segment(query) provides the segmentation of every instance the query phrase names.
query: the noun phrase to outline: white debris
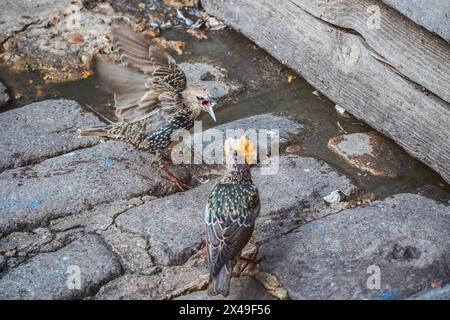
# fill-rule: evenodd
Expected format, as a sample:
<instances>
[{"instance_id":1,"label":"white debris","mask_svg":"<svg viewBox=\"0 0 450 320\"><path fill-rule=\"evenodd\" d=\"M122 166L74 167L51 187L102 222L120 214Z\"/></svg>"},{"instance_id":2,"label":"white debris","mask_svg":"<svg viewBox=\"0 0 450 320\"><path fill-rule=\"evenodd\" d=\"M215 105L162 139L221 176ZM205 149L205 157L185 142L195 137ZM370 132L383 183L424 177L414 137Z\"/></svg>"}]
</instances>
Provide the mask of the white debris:
<instances>
[{"instance_id":1,"label":"white debris","mask_svg":"<svg viewBox=\"0 0 450 320\"><path fill-rule=\"evenodd\" d=\"M329 194L323 198L326 203L329 204L337 203L341 202L343 198L342 194L340 190L336 190L334 191L333 191Z\"/></svg>"},{"instance_id":2,"label":"white debris","mask_svg":"<svg viewBox=\"0 0 450 320\"><path fill-rule=\"evenodd\" d=\"M335 105L335 109L340 115L344 115L346 112L346 110L342 107L337 104Z\"/></svg>"},{"instance_id":3,"label":"white debris","mask_svg":"<svg viewBox=\"0 0 450 320\"><path fill-rule=\"evenodd\" d=\"M217 30L221 30L227 27L226 26L223 22L222 22L217 19L217 18L210 16L206 16L205 18L206 24L206 28L210 30L216 31Z\"/></svg>"},{"instance_id":4,"label":"white debris","mask_svg":"<svg viewBox=\"0 0 450 320\"><path fill-rule=\"evenodd\" d=\"M185 16L178 8L177 10L177 18L181 20L185 25L190 26L194 24L194 22L190 19Z\"/></svg>"},{"instance_id":5,"label":"white debris","mask_svg":"<svg viewBox=\"0 0 450 320\"><path fill-rule=\"evenodd\" d=\"M196 179L198 180L197 181L201 184L205 184L209 182L210 180L211 179L207 179L200 177Z\"/></svg>"}]
</instances>

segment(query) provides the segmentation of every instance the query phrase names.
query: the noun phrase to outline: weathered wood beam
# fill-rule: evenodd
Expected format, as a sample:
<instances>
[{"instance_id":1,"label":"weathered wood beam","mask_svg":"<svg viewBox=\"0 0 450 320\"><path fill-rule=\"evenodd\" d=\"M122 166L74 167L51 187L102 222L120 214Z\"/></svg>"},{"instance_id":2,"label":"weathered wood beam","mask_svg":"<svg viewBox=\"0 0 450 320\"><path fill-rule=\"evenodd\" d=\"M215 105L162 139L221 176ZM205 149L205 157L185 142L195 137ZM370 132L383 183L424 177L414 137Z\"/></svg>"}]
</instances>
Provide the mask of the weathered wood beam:
<instances>
[{"instance_id":1,"label":"weathered wood beam","mask_svg":"<svg viewBox=\"0 0 450 320\"><path fill-rule=\"evenodd\" d=\"M362 36L367 44L382 58L389 62L397 71L419 85L434 93L445 101L450 102L450 46L446 41L434 35L405 17L400 13L380 1L374 0L290 0L310 14L338 27L354 30Z\"/></svg>"},{"instance_id":2,"label":"weathered wood beam","mask_svg":"<svg viewBox=\"0 0 450 320\"><path fill-rule=\"evenodd\" d=\"M324 94L357 117L393 139L409 153L440 173L446 181L450 183L450 105L436 94L425 91L412 80L402 72L397 63L405 68L412 55L409 47L385 47L383 56L376 51L382 38L378 39L372 34L371 46L365 39L363 32L354 31L352 24L348 24L351 28L336 25L306 11L298 4L299 0L272 1L268 0L202 0L203 5L207 11L243 33L282 62L296 70L309 82ZM390 54L396 56L403 53L403 65L400 60L391 62L385 56ZM448 69L450 61L438 60L443 64L437 68ZM382 9L382 21L389 19ZM396 30L401 35L409 30ZM397 54L389 52L401 49ZM445 83L440 83L447 90ZM327 7L327 1L322 3Z\"/></svg>"},{"instance_id":3,"label":"weathered wood beam","mask_svg":"<svg viewBox=\"0 0 450 320\"><path fill-rule=\"evenodd\" d=\"M450 12L450 1L446 0L429 0L423 1L401 0L383 0L383 2L400 12L411 20L415 22L415 23L424 27L428 30L435 33L448 42L450 42L450 26L449 22Z\"/></svg>"}]
</instances>

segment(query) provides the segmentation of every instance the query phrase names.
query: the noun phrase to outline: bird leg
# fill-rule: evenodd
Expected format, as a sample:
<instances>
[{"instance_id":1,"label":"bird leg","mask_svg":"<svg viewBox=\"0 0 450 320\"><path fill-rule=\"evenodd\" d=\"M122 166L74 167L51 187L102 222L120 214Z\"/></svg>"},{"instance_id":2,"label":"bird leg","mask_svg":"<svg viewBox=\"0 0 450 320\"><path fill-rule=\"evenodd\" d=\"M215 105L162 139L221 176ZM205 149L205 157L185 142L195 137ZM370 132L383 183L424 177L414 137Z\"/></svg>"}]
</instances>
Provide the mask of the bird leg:
<instances>
[{"instance_id":1,"label":"bird leg","mask_svg":"<svg viewBox=\"0 0 450 320\"><path fill-rule=\"evenodd\" d=\"M208 249L206 244L205 246L204 246L199 250L199 254L204 257L207 258L208 254Z\"/></svg>"},{"instance_id":2,"label":"bird leg","mask_svg":"<svg viewBox=\"0 0 450 320\"><path fill-rule=\"evenodd\" d=\"M249 257L239 256L239 259L246 261L240 269L239 274L240 274L245 271L250 264L254 264L255 265L259 263L263 258L262 257L258 259L257 258L258 253L258 249L256 249L253 254Z\"/></svg>"},{"instance_id":3,"label":"bird leg","mask_svg":"<svg viewBox=\"0 0 450 320\"><path fill-rule=\"evenodd\" d=\"M177 178L167 167L164 163L160 167L162 171L166 174L167 178L172 182L183 192L190 189L191 187L182 181Z\"/></svg>"}]
</instances>

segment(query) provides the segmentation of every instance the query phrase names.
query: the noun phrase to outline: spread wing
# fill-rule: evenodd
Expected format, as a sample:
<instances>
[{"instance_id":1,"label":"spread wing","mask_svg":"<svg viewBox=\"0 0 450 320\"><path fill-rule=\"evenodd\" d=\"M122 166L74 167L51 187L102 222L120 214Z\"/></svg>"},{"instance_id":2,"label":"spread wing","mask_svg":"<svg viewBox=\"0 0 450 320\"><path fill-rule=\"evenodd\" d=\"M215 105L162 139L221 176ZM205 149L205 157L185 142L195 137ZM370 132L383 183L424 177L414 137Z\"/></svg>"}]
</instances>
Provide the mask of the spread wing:
<instances>
[{"instance_id":1,"label":"spread wing","mask_svg":"<svg viewBox=\"0 0 450 320\"><path fill-rule=\"evenodd\" d=\"M206 231L208 251L208 257L210 273L211 277L216 277L219 273L223 266L226 266L228 261L232 261L237 257L248 242L252 234L256 218L259 214L260 208L260 204L258 192L255 186L250 184L245 186L246 190L237 191L233 186L225 184L218 184L213 189L209 197L205 212ZM240 198L232 196L239 193L242 194ZM232 270L227 270L230 274Z\"/></svg>"},{"instance_id":2,"label":"spread wing","mask_svg":"<svg viewBox=\"0 0 450 320\"><path fill-rule=\"evenodd\" d=\"M104 61L97 61L96 66L97 72L104 82L114 91L115 99L116 116L120 119L127 122L135 122L151 116L156 112L161 111L167 117L172 115L183 105L181 93L186 87L186 78L184 72L177 66L175 61L163 48L141 35L137 34L127 27L121 26L112 27L113 40L118 48L123 66Z\"/></svg>"},{"instance_id":3,"label":"spread wing","mask_svg":"<svg viewBox=\"0 0 450 320\"><path fill-rule=\"evenodd\" d=\"M159 45L154 43L149 39L141 35L134 32L129 28L124 26L114 26L112 29L113 39L118 49L122 63L135 68L148 75L151 81L162 85L175 92L180 92L186 89L186 78L184 73L177 65L174 59Z\"/></svg>"}]
</instances>

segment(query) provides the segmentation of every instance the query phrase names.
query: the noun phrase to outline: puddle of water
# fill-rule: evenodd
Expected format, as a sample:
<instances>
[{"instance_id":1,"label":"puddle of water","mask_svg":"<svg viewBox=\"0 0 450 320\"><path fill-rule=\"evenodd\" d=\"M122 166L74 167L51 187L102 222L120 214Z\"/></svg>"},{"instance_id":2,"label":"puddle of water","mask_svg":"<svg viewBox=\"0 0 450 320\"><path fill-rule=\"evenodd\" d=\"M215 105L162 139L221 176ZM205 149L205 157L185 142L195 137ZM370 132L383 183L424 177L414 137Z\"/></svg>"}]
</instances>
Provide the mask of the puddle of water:
<instances>
[{"instance_id":1,"label":"puddle of water","mask_svg":"<svg viewBox=\"0 0 450 320\"><path fill-rule=\"evenodd\" d=\"M413 192L418 188L425 185L431 185L441 190L444 198L450 199L450 187L438 174L417 160L409 156L403 150L399 150L399 156L405 157L399 176L395 178L377 177L366 174L352 167L328 149L327 145L330 138L343 134L339 125L348 133L367 132L374 129L352 117L348 118L339 115L334 108L335 104L323 96L316 96L312 92L316 90L304 80L300 79L288 84L287 81L262 90L256 95L246 95L237 103L223 108L217 111L218 124L253 115L270 112L283 114L301 122L306 127L298 137L293 137L287 145L301 145L300 154L324 160L349 176L368 192L373 192L378 197L383 198L397 193L408 192ZM204 122L207 127L212 125L211 120L205 117Z\"/></svg>"},{"instance_id":2,"label":"puddle of water","mask_svg":"<svg viewBox=\"0 0 450 320\"><path fill-rule=\"evenodd\" d=\"M114 119L113 104L113 99L111 95L95 75L86 79L61 83L52 83L46 84L38 71L22 72L18 73L9 67L0 64L0 79L8 88L10 95L14 98L13 102L2 108L0 112L2 112L38 101L56 98L63 98L72 99L84 104L95 106L95 109L106 116L110 119Z\"/></svg>"},{"instance_id":3,"label":"puddle of water","mask_svg":"<svg viewBox=\"0 0 450 320\"><path fill-rule=\"evenodd\" d=\"M180 29L172 29L162 33L165 37L176 40L186 41L188 44L185 54L180 56L174 57L179 61L184 61L204 59L225 69L227 75L230 79L237 80L252 88L259 88L267 86L286 78L289 73L287 68L282 65L264 51L246 38L241 34L233 30L223 30L206 32L208 40L198 40L187 34Z\"/></svg>"},{"instance_id":4,"label":"puddle of water","mask_svg":"<svg viewBox=\"0 0 450 320\"><path fill-rule=\"evenodd\" d=\"M381 198L397 193L414 191L421 186L430 185L437 187L448 199L450 195L450 187L439 175L418 161L406 155L400 176L396 178L375 177L366 175L351 167L344 161L328 150L327 145L329 139L343 133L339 127L338 123L349 133L371 131L370 127L354 118L346 118L337 114L331 101L322 96L317 96L312 93L315 89L302 79L295 80L291 83L286 82L289 71L244 37L236 32L231 30L208 32L208 40L199 41L184 33L183 29L176 29L163 33L168 39L187 40L189 44L187 48L190 54L175 57L177 61L205 59L226 69L230 79L241 81L248 88L254 88L240 96L236 103L232 102L227 103L216 112L218 121L216 125L253 115L271 112L284 114L293 118L304 124L305 128L298 137L292 137L288 144L300 144L300 154L321 159L329 163L351 178L368 192L372 192ZM58 84L45 84L38 72L25 72L17 73L6 67L0 65L0 80L8 86L12 95L19 98L2 111L22 106L29 103L50 98L69 98L89 105L109 119L114 120L112 95L106 90L95 76L83 80ZM204 117L204 129L213 126L211 119Z\"/></svg>"}]
</instances>

